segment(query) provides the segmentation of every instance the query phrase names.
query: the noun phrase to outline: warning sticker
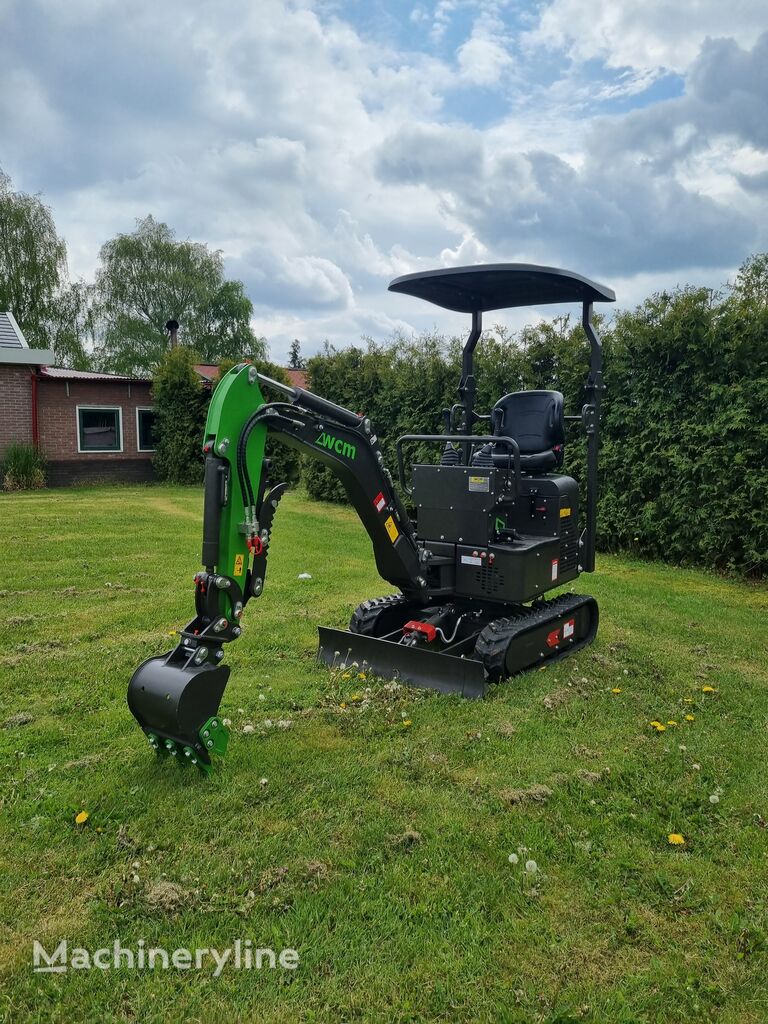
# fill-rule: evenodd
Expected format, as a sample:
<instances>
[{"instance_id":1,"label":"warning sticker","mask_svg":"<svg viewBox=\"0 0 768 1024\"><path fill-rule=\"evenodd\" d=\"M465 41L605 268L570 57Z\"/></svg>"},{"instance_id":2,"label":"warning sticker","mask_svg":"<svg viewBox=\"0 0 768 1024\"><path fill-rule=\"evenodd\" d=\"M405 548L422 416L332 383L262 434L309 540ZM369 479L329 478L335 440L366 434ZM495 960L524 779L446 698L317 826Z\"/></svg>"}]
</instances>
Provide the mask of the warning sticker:
<instances>
[{"instance_id":1,"label":"warning sticker","mask_svg":"<svg viewBox=\"0 0 768 1024\"><path fill-rule=\"evenodd\" d=\"M244 556L241 554L237 554L235 558L234 569L234 575L239 576L243 575L244 563Z\"/></svg>"},{"instance_id":2,"label":"warning sticker","mask_svg":"<svg viewBox=\"0 0 768 1024\"><path fill-rule=\"evenodd\" d=\"M399 532L392 516L390 516L385 520L384 524L390 539L393 544L399 536Z\"/></svg>"},{"instance_id":3,"label":"warning sticker","mask_svg":"<svg viewBox=\"0 0 768 1024\"><path fill-rule=\"evenodd\" d=\"M566 639L572 636L575 630L575 620L571 619L564 623L563 628L563 637Z\"/></svg>"},{"instance_id":4,"label":"warning sticker","mask_svg":"<svg viewBox=\"0 0 768 1024\"><path fill-rule=\"evenodd\" d=\"M481 566L482 562L481 558L476 556L462 555L461 558L461 563L466 565L470 565Z\"/></svg>"},{"instance_id":5,"label":"warning sticker","mask_svg":"<svg viewBox=\"0 0 768 1024\"><path fill-rule=\"evenodd\" d=\"M565 507L560 509L560 518L565 518L570 517L572 511L570 507Z\"/></svg>"},{"instance_id":6,"label":"warning sticker","mask_svg":"<svg viewBox=\"0 0 768 1024\"><path fill-rule=\"evenodd\" d=\"M378 492L380 493L373 499L373 503L375 508L377 512L381 512L385 508L387 503L385 498L382 492Z\"/></svg>"},{"instance_id":7,"label":"warning sticker","mask_svg":"<svg viewBox=\"0 0 768 1024\"><path fill-rule=\"evenodd\" d=\"M488 493L490 489L490 476L469 475L469 492L483 492Z\"/></svg>"},{"instance_id":8,"label":"warning sticker","mask_svg":"<svg viewBox=\"0 0 768 1024\"><path fill-rule=\"evenodd\" d=\"M552 581L556 580L558 576L559 560L557 559L553 559L551 565L551 577Z\"/></svg>"}]
</instances>

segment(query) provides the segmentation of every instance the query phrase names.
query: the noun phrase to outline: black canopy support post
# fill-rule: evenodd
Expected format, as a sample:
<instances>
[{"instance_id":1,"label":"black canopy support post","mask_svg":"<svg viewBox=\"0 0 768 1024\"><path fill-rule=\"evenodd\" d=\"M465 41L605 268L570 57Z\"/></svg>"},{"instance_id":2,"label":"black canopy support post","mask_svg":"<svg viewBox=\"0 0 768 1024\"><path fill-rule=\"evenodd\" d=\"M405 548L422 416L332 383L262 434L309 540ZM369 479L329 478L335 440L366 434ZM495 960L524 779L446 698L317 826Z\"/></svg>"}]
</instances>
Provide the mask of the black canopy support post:
<instances>
[{"instance_id":1,"label":"black canopy support post","mask_svg":"<svg viewBox=\"0 0 768 1024\"><path fill-rule=\"evenodd\" d=\"M593 302L583 302L582 326L590 342L590 368L585 390L586 402L582 410L582 419L587 437L587 494L586 525L582 540L580 555L580 570L587 572L593 572L595 568L595 559L597 520L599 438L601 395L603 390L602 365L602 345L592 322Z\"/></svg>"},{"instance_id":2,"label":"black canopy support post","mask_svg":"<svg viewBox=\"0 0 768 1024\"><path fill-rule=\"evenodd\" d=\"M476 387L473 366L474 351L482 332L482 313L479 309L472 312L472 329L463 349L462 368L462 374L458 389L458 393L464 409L462 429L465 434L471 434L474 422L474 410ZM465 443L463 447L465 464L469 464L471 453L471 443Z\"/></svg>"}]
</instances>

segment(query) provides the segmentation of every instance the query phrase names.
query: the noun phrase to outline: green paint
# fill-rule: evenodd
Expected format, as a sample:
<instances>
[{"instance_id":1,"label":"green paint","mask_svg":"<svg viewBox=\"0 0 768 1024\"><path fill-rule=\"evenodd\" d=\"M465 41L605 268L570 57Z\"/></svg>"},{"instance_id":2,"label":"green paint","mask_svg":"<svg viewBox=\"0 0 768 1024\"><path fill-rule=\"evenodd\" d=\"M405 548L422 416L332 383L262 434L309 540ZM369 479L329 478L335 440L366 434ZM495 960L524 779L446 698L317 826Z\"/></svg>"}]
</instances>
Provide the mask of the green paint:
<instances>
[{"instance_id":1,"label":"green paint","mask_svg":"<svg viewBox=\"0 0 768 1024\"><path fill-rule=\"evenodd\" d=\"M201 743L205 746L209 754L216 754L223 756L227 750L230 734L229 730L223 723L219 715L211 717L200 729L199 735Z\"/></svg>"},{"instance_id":2,"label":"green paint","mask_svg":"<svg viewBox=\"0 0 768 1024\"><path fill-rule=\"evenodd\" d=\"M506 529L506 521L499 517L495 517L495 528L496 532L500 532Z\"/></svg>"},{"instance_id":3,"label":"green paint","mask_svg":"<svg viewBox=\"0 0 768 1024\"><path fill-rule=\"evenodd\" d=\"M343 457L354 460L356 456L356 447L340 438L336 438L332 435L322 431L314 443L319 446L335 452Z\"/></svg>"},{"instance_id":4,"label":"green paint","mask_svg":"<svg viewBox=\"0 0 768 1024\"><path fill-rule=\"evenodd\" d=\"M236 456L239 434L248 416L262 406L265 402L256 377L251 381L249 372L252 368L247 363L231 369L220 381L213 395L209 406L204 439L205 445L213 443L213 453L230 464L229 502L222 510L220 538L220 560L215 569L220 573L243 581L243 576L235 576L235 562L238 555L243 555L243 563L247 566L249 555L246 539L239 531L239 525L242 520L245 498L241 491L237 475ZM246 452L246 461L254 490L258 492L267 431L267 426L259 424L253 429L250 435ZM233 621L231 606L226 614ZM226 439L227 443L224 452L220 447Z\"/></svg>"}]
</instances>

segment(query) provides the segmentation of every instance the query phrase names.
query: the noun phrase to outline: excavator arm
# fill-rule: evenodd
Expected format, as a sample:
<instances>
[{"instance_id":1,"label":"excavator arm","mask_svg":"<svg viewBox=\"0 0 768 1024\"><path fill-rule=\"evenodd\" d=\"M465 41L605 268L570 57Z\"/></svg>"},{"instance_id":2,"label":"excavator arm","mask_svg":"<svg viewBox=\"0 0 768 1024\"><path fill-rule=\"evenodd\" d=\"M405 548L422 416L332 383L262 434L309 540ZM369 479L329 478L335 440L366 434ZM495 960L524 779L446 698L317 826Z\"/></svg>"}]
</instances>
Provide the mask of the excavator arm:
<instances>
[{"instance_id":1,"label":"excavator arm","mask_svg":"<svg viewBox=\"0 0 768 1024\"><path fill-rule=\"evenodd\" d=\"M210 403L204 436L205 478L202 557L203 570L195 575L195 616L180 632L177 646L165 655L148 659L135 671L128 688L128 706L158 753L189 761L204 770L210 770L212 753L225 753L229 735L217 712L231 670L223 662L225 644L239 638L245 604L263 593L273 518L287 484L270 484L264 451L268 435L325 463L341 481L370 538L379 575L415 601L426 587L412 524L394 486L369 420L300 388L293 388L259 374L254 367L243 363L229 371L219 383ZM280 401L266 402L261 388L278 393Z\"/></svg>"}]
</instances>

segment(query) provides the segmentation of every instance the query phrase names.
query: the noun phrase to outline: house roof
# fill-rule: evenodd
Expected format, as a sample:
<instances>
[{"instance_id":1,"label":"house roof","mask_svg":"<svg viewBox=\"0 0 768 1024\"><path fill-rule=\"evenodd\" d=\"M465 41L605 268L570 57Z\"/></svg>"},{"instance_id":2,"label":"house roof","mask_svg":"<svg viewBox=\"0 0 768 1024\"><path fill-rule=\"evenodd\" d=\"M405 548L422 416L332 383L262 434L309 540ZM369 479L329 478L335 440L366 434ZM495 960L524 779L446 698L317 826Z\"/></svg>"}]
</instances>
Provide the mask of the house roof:
<instances>
[{"instance_id":1,"label":"house roof","mask_svg":"<svg viewBox=\"0 0 768 1024\"><path fill-rule=\"evenodd\" d=\"M30 348L21 329L10 311L0 312L0 363L13 364L40 365L52 362L54 358L54 354L51 350L35 349Z\"/></svg>"},{"instance_id":2,"label":"house roof","mask_svg":"<svg viewBox=\"0 0 768 1024\"><path fill-rule=\"evenodd\" d=\"M194 369L203 380L207 382L214 382L218 380L219 376L219 366L216 364L195 364Z\"/></svg>"},{"instance_id":3,"label":"house roof","mask_svg":"<svg viewBox=\"0 0 768 1024\"><path fill-rule=\"evenodd\" d=\"M290 384L294 387L299 387L306 390L308 385L308 380L306 371L302 369L285 368L284 371L288 377Z\"/></svg>"},{"instance_id":4,"label":"house roof","mask_svg":"<svg viewBox=\"0 0 768 1024\"><path fill-rule=\"evenodd\" d=\"M204 381L214 383L218 381L219 377L219 367L215 364L195 364L194 369ZM287 376L290 384L294 387L307 388L307 374L305 370L287 368L283 368L284 372Z\"/></svg>"},{"instance_id":5,"label":"house roof","mask_svg":"<svg viewBox=\"0 0 768 1024\"><path fill-rule=\"evenodd\" d=\"M41 376L46 378L68 380L75 380L111 382L152 383L150 378L89 371L83 371L57 367L43 366L41 370Z\"/></svg>"},{"instance_id":6,"label":"house roof","mask_svg":"<svg viewBox=\"0 0 768 1024\"><path fill-rule=\"evenodd\" d=\"M0 347L15 348L29 348L20 329L13 316L10 312L0 312Z\"/></svg>"}]
</instances>

